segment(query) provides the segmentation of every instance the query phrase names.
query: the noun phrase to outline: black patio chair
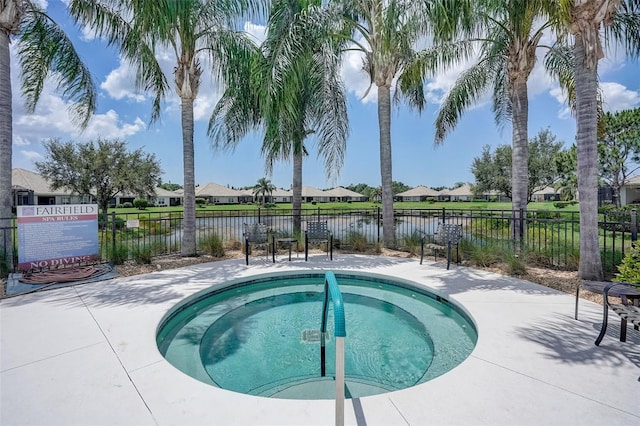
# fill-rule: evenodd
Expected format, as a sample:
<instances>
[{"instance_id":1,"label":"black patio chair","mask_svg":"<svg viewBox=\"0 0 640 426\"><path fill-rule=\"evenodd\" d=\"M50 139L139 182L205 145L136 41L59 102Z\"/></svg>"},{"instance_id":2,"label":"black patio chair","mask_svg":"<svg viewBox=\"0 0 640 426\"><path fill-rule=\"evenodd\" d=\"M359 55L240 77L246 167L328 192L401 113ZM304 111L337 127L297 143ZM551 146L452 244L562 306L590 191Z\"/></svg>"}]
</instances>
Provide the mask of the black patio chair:
<instances>
[{"instance_id":1,"label":"black patio chair","mask_svg":"<svg viewBox=\"0 0 640 426\"><path fill-rule=\"evenodd\" d=\"M243 235L245 243L245 251L246 265L249 265L249 254L251 249L255 248L260 249L264 249L266 258L268 262L269 251L271 251L273 264L275 261L275 237L267 225L259 223L248 225L245 222L244 227L244 231Z\"/></svg>"},{"instance_id":2,"label":"black patio chair","mask_svg":"<svg viewBox=\"0 0 640 426\"><path fill-rule=\"evenodd\" d=\"M307 228L305 231L305 261L308 261L308 254L309 244L316 244L318 245L327 244L327 252L331 261L333 258L333 237L331 231L329 230L327 221L318 221L316 222L307 222Z\"/></svg>"},{"instance_id":3,"label":"black patio chair","mask_svg":"<svg viewBox=\"0 0 640 426\"><path fill-rule=\"evenodd\" d=\"M421 240L421 249L420 264L423 264L424 248L426 247L434 251L434 261L437 260L437 252L446 250L447 262L447 270L449 269L451 260L451 249L455 244L456 250L456 264L459 260L459 253L458 244L462 237L462 226L458 224L444 223L440 223L435 234L433 236L433 242L426 242L429 236L425 234Z\"/></svg>"}]
</instances>

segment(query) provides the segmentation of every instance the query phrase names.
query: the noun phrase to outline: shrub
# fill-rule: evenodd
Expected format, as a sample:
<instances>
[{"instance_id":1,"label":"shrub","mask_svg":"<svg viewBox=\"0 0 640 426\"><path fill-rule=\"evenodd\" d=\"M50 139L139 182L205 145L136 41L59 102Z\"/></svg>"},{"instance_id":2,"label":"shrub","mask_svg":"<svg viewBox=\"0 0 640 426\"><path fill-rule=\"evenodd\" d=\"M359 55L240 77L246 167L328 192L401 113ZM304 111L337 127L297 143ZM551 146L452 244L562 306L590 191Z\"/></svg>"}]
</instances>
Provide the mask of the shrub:
<instances>
[{"instance_id":1,"label":"shrub","mask_svg":"<svg viewBox=\"0 0 640 426\"><path fill-rule=\"evenodd\" d=\"M132 256L137 264L150 264L152 260L153 250L152 246L144 246L142 247L137 247L132 250Z\"/></svg>"},{"instance_id":2,"label":"shrub","mask_svg":"<svg viewBox=\"0 0 640 426\"><path fill-rule=\"evenodd\" d=\"M204 207L206 203L206 199L205 198L197 197L199 198L195 198L195 202L197 206L202 207Z\"/></svg>"},{"instance_id":3,"label":"shrub","mask_svg":"<svg viewBox=\"0 0 640 426\"><path fill-rule=\"evenodd\" d=\"M415 255L419 254L420 246L421 246L422 234L419 230L415 230L410 234L406 234L402 236L402 242L405 248L411 255Z\"/></svg>"},{"instance_id":4,"label":"shrub","mask_svg":"<svg viewBox=\"0 0 640 426\"><path fill-rule=\"evenodd\" d=\"M432 204L436 202L436 198L434 197L427 197L426 200L428 203Z\"/></svg>"},{"instance_id":5,"label":"shrub","mask_svg":"<svg viewBox=\"0 0 640 426\"><path fill-rule=\"evenodd\" d=\"M615 281L622 282L635 283L640 284L640 242L636 241L632 245L631 249L623 259L620 265L618 265L618 273L616 274Z\"/></svg>"},{"instance_id":6,"label":"shrub","mask_svg":"<svg viewBox=\"0 0 640 426\"><path fill-rule=\"evenodd\" d=\"M203 238L199 242L199 248L206 253L212 256L217 257L223 257L225 253L224 245L222 239L219 235L215 234L210 234Z\"/></svg>"},{"instance_id":7,"label":"shrub","mask_svg":"<svg viewBox=\"0 0 640 426\"><path fill-rule=\"evenodd\" d=\"M4 253L0 253L0 277L4 277L8 276L10 268L9 267L8 262Z\"/></svg>"},{"instance_id":8,"label":"shrub","mask_svg":"<svg viewBox=\"0 0 640 426\"><path fill-rule=\"evenodd\" d=\"M233 239L234 240L229 240L225 241L224 245L226 250L242 250L243 248L243 243L240 241Z\"/></svg>"},{"instance_id":9,"label":"shrub","mask_svg":"<svg viewBox=\"0 0 640 426\"><path fill-rule=\"evenodd\" d=\"M526 263L524 259L527 256L519 256L511 251L504 252L504 261L506 265L507 269L507 273L512 276L520 276L525 275L527 271L526 267Z\"/></svg>"},{"instance_id":10,"label":"shrub","mask_svg":"<svg viewBox=\"0 0 640 426\"><path fill-rule=\"evenodd\" d=\"M134 205L130 202L124 202L123 204L122 202L122 207L125 208L132 208L133 206Z\"/></svg>"},{"instance_id":11,"label":"shrub","mask_svg":"<svg viewBox=\"0 0 640 426\"><path fill-rule=\"evenodd\" d=\"M567 207L571 203L567 201L557 201L553 203L553 206L558 209L561 209Z\"/></svg>"},{"instance_id":12,"label":"shrub","mask_svg":"<svg viewBox=\"0 0 640 426\"><path fill-rule=\"evenodd\" d=\"M116 265L122 265L127 260L128 256L128 247L121 243L117 243L115 248L110 244L107 245L107 254L108 260L112 263Z\"/></svg>"},{"instance_id":13,"label":"shrub","mask_svg":"<svg viewBox=\"0 0 640 426\"><path fill-rule=\"evenodd\" d=\"M470 255L470 259L471 263L483 267L487 267L496 264L501 258L502 253L502 249L495 245L486 245L484 246L475 246L471 251Z\"/></svg>"},{"instance_id":14,"label":"shrub","mask_svg":"<svg viewBox=\"0 0 640 426\"><path fill-rule=\"evenodd\" d=\"M145 199L141 198L135 198L133 202L133 206L140 210L144 210L145 209L149 206L149 202Z\"/></svg>"},{"instance_id":15,"label":"shrub","mask_svg":"<svg viewBox=\"0 0 640 426\"><path fill-rule=\"evenodd\" d=\"M347 245L351 246L352 250L358 252L364 252L367 250L368 244L366 237L364 234L358 232L352 231L347 235L346 240Z\"/></svg>"}]
</instances>

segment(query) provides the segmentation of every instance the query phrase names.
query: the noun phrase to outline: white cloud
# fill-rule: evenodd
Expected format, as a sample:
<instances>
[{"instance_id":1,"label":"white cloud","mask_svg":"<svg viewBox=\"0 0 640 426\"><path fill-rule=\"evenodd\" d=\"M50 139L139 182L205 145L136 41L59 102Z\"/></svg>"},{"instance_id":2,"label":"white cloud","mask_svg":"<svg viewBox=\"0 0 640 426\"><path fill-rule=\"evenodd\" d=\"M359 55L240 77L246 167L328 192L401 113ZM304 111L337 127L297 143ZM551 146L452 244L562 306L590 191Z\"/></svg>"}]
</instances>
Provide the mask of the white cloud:
<instances>
[{"instance_id":1,"label":"white cloud","mask_svg":"<svg viewBox=\"0 0 640 426\"><path fill-rule=\"evenodd\" d=\"M640 104L640 92L631 90L618 83L612 82L602 82L600 85L603 95L604 101L604 111L615 112L627 109L632 109Z\"/></svg>"},{"instance_id":2,"label":"white cloud","mask_svg":"<svg viewBox=\"0 0 640 426\"><path fill-rule=\"evenodd\" d=\"M367 73L363 70L363 53L358 51L347 51L343 56L341 71L341 76L348 92L355 94L359 98L362 103L376 102L377 98L377 87L373 83L366 97L362 99L370 85L370 78Z\"/></svg>"},{"instance_id":3,"label":"white cloud","mask_svg":"<svg viewBox=\"0 0 640 426\"><path fill-rule=\"evenodd\" d=\"M27 139L17 135L13 135L13 145L18 146L27 146L31 144L31 142Z\"/></svg>"},{"instance_id":4,"label":"white cloud","mask_svg":"<svg viewBox=\"0 0 640 426\"><path fill-rule=\"evenodd\" d=\"M44 158L39 152L35 151L25 150L21 150L20 153L26 160L32 161L36 161L40 160Z\"/></svg>"},{"instance_id":5,"label":"white cloud","mask_svg":"<svg viewBox=\"0 0 640 426\"><path fill-rule=\"evenodd\" d=\"M567 119L571 117L571 110L568 105L568 101L566 91L562 90L560 86L556 84L549 90L549 94L556 99L561 106L558 112L558 117L562 119Z\"/></svg>"},{"instance_id":6,"label":"white cloud","mask_svg":"<svg viewBox=\"0 0 640 426\"><path fill-rule=\"evenodd\" d=\"M107 76L105 80L101 83L100 87L107 92L110 97L117 100L126 99L124 98L131 99L137 102L142 102L145 100L145 96L137 91L135 87L135 70L130 66L128 62L121 59L119 67L111 71Z\"/></svg>"},{"instance_id":7,"label":"white cloud","mask_svg":"<svg viewBox=\"0 0 640 426\"><path fill-rule=\"evenodd\" d=\"M100 137L112 139L118 138L122 139L135 134L145 129L145 123L138 117L131 123L122 122L117 112L110 110L103 114L95 114L87 128L81 133L74 129L75 136L80 136L84 139L94 139Z\"/></svg>"},{"instance_id":8,"label":"white cloud","mask_svg":"<svg viewBox=\"0 0 640 426\"><path fill-rule=\"evenodd\" d=\"M259 45L265 40L266 36L266 32L267 28L263 25L259 25L252 22L245 22L244 27L244 31L250 35L252 40L258 45Z\"/></svg>"}]
</instances>

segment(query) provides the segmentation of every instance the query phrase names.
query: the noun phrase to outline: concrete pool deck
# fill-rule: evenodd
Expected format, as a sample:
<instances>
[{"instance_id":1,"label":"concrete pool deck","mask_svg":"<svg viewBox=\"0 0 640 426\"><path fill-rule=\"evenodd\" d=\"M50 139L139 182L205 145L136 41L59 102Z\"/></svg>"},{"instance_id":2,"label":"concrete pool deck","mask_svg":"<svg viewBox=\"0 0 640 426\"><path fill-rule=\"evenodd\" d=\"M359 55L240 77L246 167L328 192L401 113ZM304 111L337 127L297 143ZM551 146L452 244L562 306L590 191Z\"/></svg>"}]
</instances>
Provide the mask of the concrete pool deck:
<instances>
[{"instance_id":1,"label":"concrete pool deck","mask_svg":"<svg viewBox=\"0 0 640 426\"><path fill-rule=\"evenodd\" d=\"M161 356L154 341L157 325L169 308L188 295L230 279L272 272L302 269L363 271L400 277L429 286L463 305L475 320L479 336L476 348L468 359L447 374L413 388L345 401L345 425L640 425L640 333L630 327L626 344L618 341L620 322L614 317L600 348L593 345L600 327L602 306L580 299L580 320L573 320L574 297L533 283L454 265L448 271L442 262L419 265L419 260L378 256L339 255L332 262L319 254L308 260L278 261L275 265L256 258L248 268L242 260L223 261L29 294L0 301L0 425L329 425L334 423L334 404L333 400L310 401L261 398L230 392L201 383L178 371Z\"/></svg>"}]
</instances>

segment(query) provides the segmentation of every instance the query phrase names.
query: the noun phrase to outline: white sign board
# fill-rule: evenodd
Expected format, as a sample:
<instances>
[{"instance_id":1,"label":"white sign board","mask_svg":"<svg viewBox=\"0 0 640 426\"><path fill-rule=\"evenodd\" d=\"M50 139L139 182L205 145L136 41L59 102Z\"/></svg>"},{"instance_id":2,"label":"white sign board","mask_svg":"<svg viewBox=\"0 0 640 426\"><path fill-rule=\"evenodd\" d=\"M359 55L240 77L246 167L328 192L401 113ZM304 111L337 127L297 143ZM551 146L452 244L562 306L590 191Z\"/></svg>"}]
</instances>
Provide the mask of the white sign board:
<instances>
[{"instance_id":1,"label":"white sign board","mask_svg":"<svg viewBox=\"0 0 640 426\"><path fill-rule=\"evenodd\" d=\"M76 205L17 206L18 248L18 261L20 270L57 267L99 260L98 232L98 206L94 204L80 204Z\"/></svg>"}]
</instances>

